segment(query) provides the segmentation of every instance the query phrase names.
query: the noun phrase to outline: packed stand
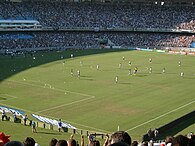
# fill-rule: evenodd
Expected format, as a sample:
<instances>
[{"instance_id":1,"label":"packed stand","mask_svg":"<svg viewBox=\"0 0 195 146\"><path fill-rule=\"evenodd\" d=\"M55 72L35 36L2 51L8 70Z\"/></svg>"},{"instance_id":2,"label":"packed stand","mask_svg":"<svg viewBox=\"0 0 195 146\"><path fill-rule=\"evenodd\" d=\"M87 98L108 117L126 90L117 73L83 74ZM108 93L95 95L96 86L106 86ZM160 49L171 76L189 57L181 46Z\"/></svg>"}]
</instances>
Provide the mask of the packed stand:
<instances>
[{"instance_id":1,"label":"packed stand","mask_svg":"<svg viewBox=\"0 0 195 146\"><path fill-rule=\"evenodd\" d=\"M89 3L69 3L61 2L28 1L19 3L5 2L0 2L0 18L7 19L15 19L19 18L24 19L34 19L39 21L42 26L58 28L64 27L73 28L77 27L98 28L135 28L133 29L142 28L149 28L172 29L190 29L194 30L195 10L193 6L174 6L160 5L128 4L121 4Z\"/></svg>"},{"instance_id":2,"label":"packed stand","mask_svg":"<svg viewBox=\"0 0 195 146\"><path fill-rule=\"evenodd\" d=\"M0 35L0 47L2 50L13 49L19 50L20 49L24 49L26 48L30 50L33 50L33 48L48 48L52 47L61 48L80 48L84 49L89 48L99 48L100 46L100 40L109 40L107 44L104 45L108 45L126 47L181 47L189 47L190 45L195 39L194 35L188 35L190 36L185 35L173 34L163 34L153 33L155 34L147 33L132 33L104 32L99 33L91 32L35 32L37 33L19 34L20 33L12 34L4 34ZM109 44L110 41L113 44Z\"/></svg>"}]
</instances>

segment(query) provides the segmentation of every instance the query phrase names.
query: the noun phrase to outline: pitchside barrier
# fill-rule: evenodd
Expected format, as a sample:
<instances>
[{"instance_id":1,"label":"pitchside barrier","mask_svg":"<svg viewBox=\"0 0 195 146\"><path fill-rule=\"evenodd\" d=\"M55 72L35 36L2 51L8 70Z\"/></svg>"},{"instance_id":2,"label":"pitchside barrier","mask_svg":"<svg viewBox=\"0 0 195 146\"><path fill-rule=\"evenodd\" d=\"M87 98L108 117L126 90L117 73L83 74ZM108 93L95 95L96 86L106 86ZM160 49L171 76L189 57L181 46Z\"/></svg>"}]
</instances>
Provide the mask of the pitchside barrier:
<instances>
[{"instance_id":1,"label":"pitchside barrier","mask_svg":"<svg viewBox=\"0 0 195 146\"><path fill-rule=\"evenodd\" d=\"M87 136L91 134L96 137L96 136L103 139L104 137L107 133L98 132L94 131L90 131L81 129L74 129L70 128L62 127L62 132L68 132L66 133L76 134L83 135ZM52 130L58 131L58 126L54 125L41 122L36 121L36 127L41 128ZM8 114L7 117L7 121L23 124L24 126L24 122L23 118L19 117L18 116L14 122L14 117L10 114ZM33 120L27 119L26 126L27 126L31 127L32 121Z\"/></svg>"}]
</instances>

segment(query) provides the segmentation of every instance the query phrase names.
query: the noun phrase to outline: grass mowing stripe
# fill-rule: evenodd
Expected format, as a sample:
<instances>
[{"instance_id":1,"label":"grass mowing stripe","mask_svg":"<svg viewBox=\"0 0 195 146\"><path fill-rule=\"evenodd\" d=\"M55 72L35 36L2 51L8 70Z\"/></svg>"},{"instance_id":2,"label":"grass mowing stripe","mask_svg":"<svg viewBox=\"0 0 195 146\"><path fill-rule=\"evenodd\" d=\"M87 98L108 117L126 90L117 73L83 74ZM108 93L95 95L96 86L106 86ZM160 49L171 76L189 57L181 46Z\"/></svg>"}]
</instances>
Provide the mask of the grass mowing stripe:
<instances>
[{"instance_id":1,"label":"grass mowing stripe","mask_svg":"<svg viewBox=\"0 0 195 146\"><path fill-rule=\"evenodd\" d=\"M133 130L144 125L154 121L163 117L178 110L183 108L194 103L195 103L195 100L192 101L184 105L170 111L157 117L145 122L130 129L126 130L126 132Z\"/></svg>"},{"instance_id":2,"label":"grass mowing stripe","mask_svg":"<svg viewBox=\"0 0 195 146\"><path fill-rule=\"evenodd\" d=\"M94 99L95 96L87 94L75 92L61 89L53 88L51 88L47 87L34 84L19 82L21 81L12 80L8 80L9 82L13 82L21 84L26 85L37 87L45 88L58 91L63 92L67 92L80 95L85 96L91 97L92 98L93 97Z\"/></svg>"},{"instance_id":3,"label":"grass mowing stripe","mask_svg":"<svg viewBox=\"0 0 195 146\"><path fill-rule=\"evenodd\" d=\"M0 94L1 97L3 97L4 96L6 99L7 97L11 97L12 99L15 99L19 97L14 96L9 94ZM6 96L8 96L6 97Z\"/></svg>"},{"instance_id":4,"label":"grass mowing stripe","mask_svg":"<svg viewBox=\"0 0 195 146\"><path fill-rule=\"evenodd\" d=\"M50 108L43 110L42 110L36 113L39 113L51 110L55 109L66 106L70 105L81 102L92 99L92 98L96 98L94 97L95 96L91 97L79 100L72 102L64 104Z\"/></svg>"},{"instance_id":5,"label":"grass mowing stripe","mask_svg":"<svg viewBox=\"0 0 195 146\"><path fill-rule=\"evenodd\" d=\"M22 110L32 113L40 114L42 112L54 109L65 106L70 105L76 103L82 102L90 99L94 98L96 97L91 95L80 93L69 91L64 90L60 89L59 89L53 88L55 89L51 89L54 90L62 92L67 92L77 94L84 96L89 96L91 97L87 98L73 102L65 104L51 108L43 110L38 112L26 110L27 109L22 109ZM82 126L88 128L100 131L102 131L109 132L101 129L99 129L92 127L76 123L74 123L69 121L67 122ZM26 83L23 83L18 81L8 80L9 82L13 82L26 85L30 85L31 86L45 88L43 87L38 85ZM12 106L9 105L3 104L10 107ZM42 115L47 117L49 116L47 115ZM49 117L51 118L55 118L56 120L56 117ZM17 98L18 97L12 96L13 97ZM12 107L15 108L17 107ZM49 87L48 89L50 89ZM19 109L21 109L20 107Z\"/></svg>"},{"instance_id":6,"label":"grass mowing stripe","mask_svg":"<svg viewBox=\"0 0 195 146\"><path fill-rule=\"evenodd\" d=\"M88 126L81 124L73 122L63 119L61 120L64 121L65 121L71 124L79 125L80 126L95 130L96 131L108 133L112 133L110 131L102 130L104 129L99 129L94 127ZM17 109L23 110L23 111L36 114L40 114L37 112L36 112L28 110L13 106L6 104L1 103L1 105L12 108ZM54 117L43 114L40 115L43 116L44 116L48 118L54 119L58 119L58 117ZM90 131L91 130L85 129L86 131Z\"/></svg>"}]
</instances>

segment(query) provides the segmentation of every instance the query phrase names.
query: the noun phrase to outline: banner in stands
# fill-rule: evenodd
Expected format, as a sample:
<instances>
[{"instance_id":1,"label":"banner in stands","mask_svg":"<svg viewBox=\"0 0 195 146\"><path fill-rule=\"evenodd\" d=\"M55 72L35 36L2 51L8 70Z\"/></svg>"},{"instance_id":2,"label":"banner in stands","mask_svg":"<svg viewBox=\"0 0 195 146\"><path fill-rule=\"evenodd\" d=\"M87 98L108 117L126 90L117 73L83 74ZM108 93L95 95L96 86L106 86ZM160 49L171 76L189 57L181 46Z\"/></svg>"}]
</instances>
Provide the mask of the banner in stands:
<instances>
[{"instance_id":1,"label":"banner in stands","mask_svg":"<svg viewBox=\"0 0 195 146\"><path fill-rule=\"evenodd\" d=\"M4 106L0 106L0 110L1 114L3 110L7 113L9 113L13 114L14 113L18 116L23 117L24 112L20 110L15 109L6 107Z\"/></svg>"},{"instance_id":2,"label":"banner in stands","mask_svg":"<svg viewBox=\"0 0 195 146\"><path fill-rule=\"evenodd\" d=\"M167 51L165 50L155 50L156 52L161 53L165 53Z\"/></svg>"},{"instance_id":3,"label":"banner in stands","mask_svg":"<svg viewBox=\"0 0 195 146\"><path fill-rule=\"evenodd\" d=\"M33 114L32 115L33 117L42 122L45 123L58 126L58 122L60 121L56 121L58 120L48 118L41 116ZM63 122L62 123L62 127L70 128L73 129L77 129L77 128L67 123Z\"/></svg>"},{"instance_id":4,"label":"banner in stands","mask_svg":"<svg viewBox=\"0 0 195 146\"><path fill-rule=\"evenodd\" d=\"M190 52L176 51L171 51L167 52L170 54L174 54L187 55L195 55L195 52Z\"/></svg>"},{"instance_id":5,"label":"banner in stands","mask_svg":"<svg viewBox=\"0 0 195 146\"><path fill-rule=\"evenodd\" d=\"M145 48L147 49L143 48L140 48L136 47L136 50L145 51L152 52L153 50L154 49Z\"/></svg>"}]
</instances>

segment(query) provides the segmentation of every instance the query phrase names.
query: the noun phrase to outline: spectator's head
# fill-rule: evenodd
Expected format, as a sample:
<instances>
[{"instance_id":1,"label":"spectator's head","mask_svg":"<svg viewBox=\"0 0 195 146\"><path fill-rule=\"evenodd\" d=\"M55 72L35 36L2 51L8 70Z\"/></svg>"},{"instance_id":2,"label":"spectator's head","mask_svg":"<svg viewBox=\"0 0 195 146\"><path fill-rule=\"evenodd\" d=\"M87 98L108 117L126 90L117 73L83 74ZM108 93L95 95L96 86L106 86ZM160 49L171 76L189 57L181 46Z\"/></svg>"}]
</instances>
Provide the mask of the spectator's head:
<instances>
[{"instance_id":1,"label":"spectator's head","mask_svg":"<svg viewBox=\"0 0 195 146\"><path fill-rule=\"evenodd\" d=\"M65 140L59 140L56 144L56 146L68 146L67 143L67 141Z\"/></svg>"},{"instance_id":2,"label":"spectator's head","mask_svg":"<svg viewBox=\"0 0 195 146\"><path fill-rule=\"evenodd\" d=\"M143 141L141 145L142 146L148 146L148 142L147 141Z\"/></svg>"},{"instance_id":3,"label":"spectator's head","mask_svg":"<svg viewBox=\"0 0 195 146\"><path fill-rule=\"evenodd\" d=\"M192 135L189 141L189 146L195 146L195 135Z\"/></svg>"},{"instance_id":4,"label":"spectator's head","mask_svg":"<svg viewBox=\"0 0 195 146\"><path fill-rule=\"evenodd\" d=\"M129 146L127 143L119 141L119 142L114 143L109 146Z\"/></svg>"},{"instance_id":5,"label":"spectator's head","mask_svg":"<svg viewBox=\"0 0 195 146\"><path fill-rule=\"evenodd\" d=\"M35 141L32 137L27 137L24 142L24 146L34 146L36 142Z\"/></svg>"},{"instance_id":6,"label":"spectator's head","mask_svg":"<svg viewBox=\"0 0 195 146\"><path fill-rule=\"evenodd\" d=\"M34 146L41 146L37 143L36 142Z\"/></svg>"},{"instance_id":7,"label":"spectator's head","mask_svg":"<svg viewBox=\"0 0 195 146\"><path fill-rule=\"evenodd\" d=\"M133 141L131 145L134 146L138 146L138 142L137 141Z\"/></svg>"},{"instance_id":8,"label":"spectator's head","mask_svg":"<svg viewBox=\"0 0 195 146\"><path fill-rule=\"evenodd\" d=\"M53 138L52 138L49 144L49 146L55 146L57 142L57 139Z\"/></svg>"},{"instance_id":9,"label":"spectator's head","mask_svg":"<svg viewBox=\"0 0 195 146\"><path fill-rule=\"evenodd\" d=\"M119 142L124 142L130 146L131 144L131 139L130 135L126 132L122 131L118 131L114 133L111 135L111 144Z\"/></svg>"},{"instance_id":10,"label":"spectator's head","mask_svg":"<svg viewBox=\"0 0 195 146\"><path fill-rule=\"evenodd\" d=\"M192 133L194 132L191 132L187 134L187 138L191 139L194 134Z\"/></svg>"},{"instance_id":11,"label":"spectator's head","mask_svg":"<svg viewBox=\"0 0 195 146\"><path fill-rule=\"evenodd\" d=\"M93 142L93 146L100 146L100 142L97 140L93 140L92 144Z\"/></svg>"},{"instance_id":12,"label":"spectator's head","mask_svg":"<svg viewBox=\"0 0 195 146\"><path fill-rule=\"evenodd\" d=\"M176 136L173 140L173 146L188 146L189 139L185 136L181 135Z\"/></svg>"},{"instance_id":13,"label":"spectator's head","mask_svg":"<svg viewBox=\"0 0 195 146\"><path fill-rule=\"evenodd\" d=\"M18 141L11 141L7 143L6 142L5 146L24 146L22 142Z\"/></svg>"},{"instance_id":14,"label":"spectator's head","mask_svg":"<svg viewBox=\"0 0 195 146\"><path fill-rule=\"evenodd\" d=\"M77 143L75 139L69 139L67 142L68 146L77 146Z\"/></svg>"},{"instance_id":15,"label":"spectator's head","mask_svg":"<svg viewBox=\"0 0 195 146\"><path fill-rule=\"evenodd\" d=\"M168 143L172 143L174 138L171 136L166 136L165 141L166 146Z\"/></svg>"}]
</instances>

